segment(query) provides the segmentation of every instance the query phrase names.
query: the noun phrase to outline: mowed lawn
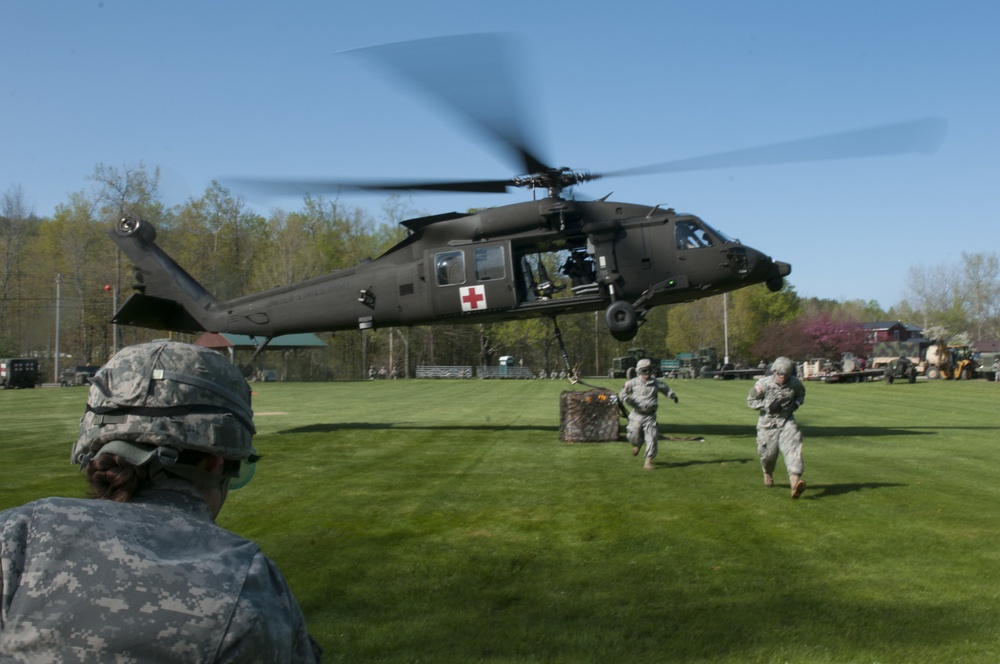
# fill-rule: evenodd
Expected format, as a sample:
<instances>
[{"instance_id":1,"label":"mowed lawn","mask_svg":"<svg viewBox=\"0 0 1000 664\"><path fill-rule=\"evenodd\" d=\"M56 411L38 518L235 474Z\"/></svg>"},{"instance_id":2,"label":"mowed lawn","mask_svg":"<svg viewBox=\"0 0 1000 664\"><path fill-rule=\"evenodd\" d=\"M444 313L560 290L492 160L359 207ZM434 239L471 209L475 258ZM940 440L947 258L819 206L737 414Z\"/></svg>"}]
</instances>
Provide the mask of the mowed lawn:
<instances>
[{"instance_id":1,"label":"mowed lawn","mask_svg":"<svg viewBox=\"0 0 1000 664\"><path fill-rule=\"evenodd\" d=\"M574 388L564 381L401 380L302 384L254 383L258 450L264 457L250 486L231 494L219 524L258 542L287 576L330 662L1000 662L1000 386L985 381L831 385L808 383L806 404L797 414L804 433L807 491L799 501L789 499L787 476L780 462L774 489L763 488L754 441L756 415L744 403L751 381L674 380L681 404L660 400L661 433L704 440L662 441L655 472L643 471L626 442L569 444L559 442L559 392ZM0 510L45 495L82 495L83 481L67 460L87 390L66 388L0 392ZM622 381L591 380L618 389Z\"/></svg>"}]
</instances>

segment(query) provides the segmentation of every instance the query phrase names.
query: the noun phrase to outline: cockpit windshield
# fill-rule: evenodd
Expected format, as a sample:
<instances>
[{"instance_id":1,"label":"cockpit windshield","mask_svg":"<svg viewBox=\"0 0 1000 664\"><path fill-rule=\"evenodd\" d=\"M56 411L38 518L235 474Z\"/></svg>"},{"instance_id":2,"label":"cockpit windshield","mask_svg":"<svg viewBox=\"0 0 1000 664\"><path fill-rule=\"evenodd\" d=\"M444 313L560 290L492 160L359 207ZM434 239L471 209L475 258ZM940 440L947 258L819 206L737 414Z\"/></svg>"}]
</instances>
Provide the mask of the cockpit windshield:
<instances>
[{"instance_id":1,"label":"cockpit windshield","mask_svg":"<svg viewBox=\"0 0 1000 664\"><path fill-rule=\"evenodd\" d=\"M678 249L695 249L711 247L719 244L732 243L731 239L699 219L685 219L676 222L675 229L676 245Z\"/></svg>"}]
</instances>

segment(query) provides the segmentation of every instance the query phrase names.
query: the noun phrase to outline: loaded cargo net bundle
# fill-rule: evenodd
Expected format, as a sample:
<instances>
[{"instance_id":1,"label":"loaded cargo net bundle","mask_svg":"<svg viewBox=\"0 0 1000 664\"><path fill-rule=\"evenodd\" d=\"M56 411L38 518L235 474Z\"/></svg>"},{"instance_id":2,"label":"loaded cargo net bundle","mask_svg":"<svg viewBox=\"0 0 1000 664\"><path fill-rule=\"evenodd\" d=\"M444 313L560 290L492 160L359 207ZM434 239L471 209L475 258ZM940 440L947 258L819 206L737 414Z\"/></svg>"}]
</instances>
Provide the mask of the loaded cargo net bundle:
<instances>
[{"instance_id":1,"label":"loaded cargo net bundle","mask_svg":"<svg viewBox=\"0 0 1000 664\"><path fill-rule=\"evenodd\" d=\"M563 391L560 397L560 441L565 442L604 442L617 441L619 434L619 402L617 393L606 390L596 389L587 391Z\"/></svg>"}]
</instances>

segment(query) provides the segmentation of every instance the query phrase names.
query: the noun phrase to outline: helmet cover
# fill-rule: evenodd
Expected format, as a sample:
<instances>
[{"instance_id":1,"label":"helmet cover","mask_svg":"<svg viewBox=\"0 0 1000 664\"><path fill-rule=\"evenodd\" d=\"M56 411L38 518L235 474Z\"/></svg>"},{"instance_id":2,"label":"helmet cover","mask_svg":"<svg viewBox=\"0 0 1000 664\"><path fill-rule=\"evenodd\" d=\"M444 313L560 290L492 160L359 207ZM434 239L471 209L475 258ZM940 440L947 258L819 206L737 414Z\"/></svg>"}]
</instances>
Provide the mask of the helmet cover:
<instances>
[{"instance_id":1,"label":"helmet cover","mask_svg":"<svg viewBox=\"0 0 1000 664\"><path fill-rule=\"evenodd\" d=\"M790 376L795 375L795 367L793 362L787 357L782 356L777 358L776 358L773 364L773 372L782 374L786 376Z\"/></svg>"},{"instance_id":2,"label":"helmet cover","mask_svg":"<svg viewBox=\"0 0 1000 664\"><path fill-rule=\"evenodd\" d=\"M73 449L71 462L84 464L112 440L147 446L200 451L232 460L245 460L253 454L251 443L255 432L249 385L239 370L222 355L214 350L179 342L162 340L127 347L121 350L99 370L91 380L86 412L80 421L79 437Z\"/></svg>"},{"instance_id":3,"label":"helmet cover","mask_svg":"<svg viewBox=\"0 0 1000 664\"><path fill-rule=\"evenodd\" d=\"M643 370L647 370L651 371L651 366L652 364L650 360L646 358L643 358L638 361L636 368L637 372L642 372Z\"/></svg>"}]
</instances>

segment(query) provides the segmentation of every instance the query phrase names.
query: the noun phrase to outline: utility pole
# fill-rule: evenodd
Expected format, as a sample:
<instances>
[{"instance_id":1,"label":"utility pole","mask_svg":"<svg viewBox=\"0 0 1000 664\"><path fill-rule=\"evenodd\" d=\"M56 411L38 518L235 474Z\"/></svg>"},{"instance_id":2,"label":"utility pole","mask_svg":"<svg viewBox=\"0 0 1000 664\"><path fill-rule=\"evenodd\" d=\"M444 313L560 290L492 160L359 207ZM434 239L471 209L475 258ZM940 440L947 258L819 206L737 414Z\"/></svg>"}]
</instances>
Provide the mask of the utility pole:
<instances>
[{"instance_id":1,"label":"utility pole","mask_svg":"<svg viewBox=\"0 0 1000 664\"><path fill-rule=\"evenodd\" d=\"M60 381L59 367L60 345L60 313L61 291L61 273L57 273L56 280L56 309L54 355L54 373L53 382L58 384Z\"/></svg>"},{"instance_id":2,"label":"utility pole","mask_svg":"<svg viewBox=\"0 0 1000 664\"><path fill-rule=\"evenodd\" d=\"M728 330L728 293L723 293L724 332L724 364L729 364Z\"/></svg>"}]
</instances>

